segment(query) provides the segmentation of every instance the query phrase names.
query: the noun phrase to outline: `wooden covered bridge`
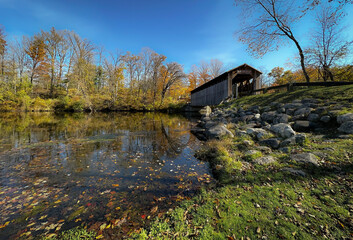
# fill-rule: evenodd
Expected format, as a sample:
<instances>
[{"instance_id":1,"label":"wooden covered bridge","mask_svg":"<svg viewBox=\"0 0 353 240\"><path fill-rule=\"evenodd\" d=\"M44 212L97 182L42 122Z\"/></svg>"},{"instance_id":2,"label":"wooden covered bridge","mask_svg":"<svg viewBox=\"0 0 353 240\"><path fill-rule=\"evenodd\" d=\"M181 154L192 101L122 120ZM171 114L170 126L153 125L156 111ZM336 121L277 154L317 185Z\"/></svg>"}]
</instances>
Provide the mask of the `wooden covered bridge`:
<instances>
[{"instance_id":1,"label":"wooden covered bridge","mask_svg":"<svg viewBox=\"0 0 353 240\"><path fill-rule=\"evenodd\" d=\"M236 98L241 96L253 94L253 91L261 88L261 81L260 77L262 73L256 69L246 64L244 64L224 73L210 81L202 85L191 91L191 106L199 106L216 105L220 103L224 100L230 97L234 97Z\"/></svg>"}]
</instances>

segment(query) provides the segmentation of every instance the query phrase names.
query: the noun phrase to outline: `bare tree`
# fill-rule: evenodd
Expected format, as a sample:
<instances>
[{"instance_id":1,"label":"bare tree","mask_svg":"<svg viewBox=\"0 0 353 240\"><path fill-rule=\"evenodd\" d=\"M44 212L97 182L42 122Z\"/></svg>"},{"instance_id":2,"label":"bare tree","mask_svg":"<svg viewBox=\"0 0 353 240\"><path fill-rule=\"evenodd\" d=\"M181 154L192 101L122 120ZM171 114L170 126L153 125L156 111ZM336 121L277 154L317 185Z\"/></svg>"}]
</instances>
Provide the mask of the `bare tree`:
<instances>
[{"instance_id":1,"label":"bare tree","mask_svg":"<svg viewBox=\"0 0 353 240\"><path fill-rule=\"evenodd\" d=\"M305 78L307 82L311 82L306 70L304 53L299 41L293 33L293 24L303 17L311 4L310 2L291 0L234 0L238 5L243 7L243 13L247 14L243 19L245 20L243 29L239 32L239 40L247 44L250 52L255 54L256 57L261 57L269 51L278 50L279 47L284 44L286 39L292 42L296 47L299 54L301 67Z\"/></svg>"},{"instance_id":2,"label":"bare tree","mask_svg":"<svg viewBox=\"0 0 353 240\"><path fill-rule=\"evenodd\" d=\"M27 55L25 51L25 38L21 38L23 39L20 41L16 39L14 43L10 47L17 66L20 82L22 82L23 74L25 70L26 65L28 60Z\"/></svg>"},{"instance_id":3,"label":"bare tree","mask_svg":"<svg viewBox=\"0 0 353 240\"><path fill-rule=\"evenodd\" d=\"M322 78L325 82L329 79L334 82L334 76L331 70L331 67L338 64L340 60L345 59L353 43L353 41L345 41L342 34L344 29L345 28L340 26L341 21L343 18L344 14L341 6L337 7L331 4L322 4L317 14L316 19L318 26L314 32L313 37L314 43L312 47L306 50L307 55L314 65L318 68Z\"/></svg>"},{"instance_id":4,"label":"bare tree","mask_svg":"<svg viewBox=\"0 0 353 240\"><path fill-rule=\"evenodd\" d=\"M224 72L225 72L225 68L223 62L217 59L211 59L209 65L209 69L210 75L212 79L215 78L220 75Z\"/></svg>"},{"instance_id":5,"label":"bare tree","mask_svg":"<svg viewBox=\"0 0 353 240\"><path fill-rule=\"evenodd\" d=\"M211 80L212 78L210 72L210 67L208 63L204 61L201 61L198 68L198 75L199 81L203 84Z\"/></svg>"}]
</instances>

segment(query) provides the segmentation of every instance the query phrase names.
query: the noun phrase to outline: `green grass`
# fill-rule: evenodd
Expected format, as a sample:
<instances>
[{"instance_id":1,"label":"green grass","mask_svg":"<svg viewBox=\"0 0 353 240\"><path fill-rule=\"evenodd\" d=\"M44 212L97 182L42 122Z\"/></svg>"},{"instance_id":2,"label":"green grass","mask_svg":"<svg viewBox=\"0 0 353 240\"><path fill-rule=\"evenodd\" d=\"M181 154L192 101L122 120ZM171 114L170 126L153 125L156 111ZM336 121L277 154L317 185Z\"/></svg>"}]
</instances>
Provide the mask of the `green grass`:
<instances>
[{"instance_id":1,"label":"green grass","mask_svg":"<svg viewBox=\"0 0 353 240\"><path fill-rule=\"evenodd\" d=\"M50 234L46 237L42 237L41 240L49 240L47 239L56 240L91 240L96 239L96 233L92 231L88 231L85 229L78 227L79 228L75 228L65 231L64 231L58 235L52 234L51 236Z\"/></svg>"},{"instance_id":2,"label":"green grass","mask_svg":"<svg viewBox=\"0 0 353 240\"><path fill-rule=\"evenodd\" d=\"M338 102L343 105L342 113L352 111L353 109L352 103L353 101L353 85L345 85L347 86L325 87L308 87L288 92L271 93L255 95L243 97L228 103L223 104L221 107L237 107L242 106L246 108L251 105L266 106L272 103L272 102L287 103L295 100L307 98L313 98L319 100L319 102Z\"/></svg>"}]
</instances>

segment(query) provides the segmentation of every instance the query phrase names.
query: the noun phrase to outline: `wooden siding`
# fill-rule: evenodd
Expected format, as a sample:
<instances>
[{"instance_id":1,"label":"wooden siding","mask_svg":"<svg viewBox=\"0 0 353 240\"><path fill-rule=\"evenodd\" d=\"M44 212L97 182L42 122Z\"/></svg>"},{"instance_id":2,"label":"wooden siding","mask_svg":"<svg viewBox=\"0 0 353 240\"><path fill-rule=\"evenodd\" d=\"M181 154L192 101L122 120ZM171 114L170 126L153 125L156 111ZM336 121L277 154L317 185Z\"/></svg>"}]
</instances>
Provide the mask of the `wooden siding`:
<instances>
[{"instance_id":1,"label":"wooden siding","mask_svg":"<svg viewBox=\"0 0 353 240\"><path fill-rule=\"evenodd\" d=\"M191 105L194 106L198 106L215 105L219 104L222 101L228 97L228 80L227 78L222 81L209 87L199 91L191 94Z\"/></svg>"}]
</instances>

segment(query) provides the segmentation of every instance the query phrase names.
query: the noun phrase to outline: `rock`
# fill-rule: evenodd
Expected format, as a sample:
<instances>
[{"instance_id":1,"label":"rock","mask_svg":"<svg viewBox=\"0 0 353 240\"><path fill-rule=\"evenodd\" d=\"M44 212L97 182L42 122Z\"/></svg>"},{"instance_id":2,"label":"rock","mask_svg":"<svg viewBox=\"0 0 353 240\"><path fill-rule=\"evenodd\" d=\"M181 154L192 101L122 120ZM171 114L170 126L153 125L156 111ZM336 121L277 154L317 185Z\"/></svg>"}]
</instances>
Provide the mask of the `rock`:
<instances>
[{"instance_id":1,"label":"rock","mask_svg":"<svg viewBox=\"0 0 353 240\"><path fill-rule=\"evenodd\" d=\"M268 154L272 152L271 148L264 146L257 146L256 149L260 151Z\"/></svg>"},{"instance_id":2,"label":"rock","mask_svg":"<svg viewBox=\"0 0 353 240\"><path fill-rule=\"evenodd\" d=\"M316 166L319 166L318 160L319 160L314 154L310 153L302 153L300 154L295 154L291 155L291 159L297 162L301 163L312 164Z\"/></svg>"},{"instance_id":3,"label":"rock","mask_svg":"<svg viewBox=\"0 0 353 240\"><path fill-rule=\"evenodd\" d=\"M245 153L244 155L246 160L250 161L254 159L262 156L262 153L260 151L254 150L250 150L246 152Z\"/></svg>"},{"instance_id":4,"label":"rock","mask_svg":"<svg viewBox=\"0 0 353 240\"><path fill-rule=\"evenodd\" d=\"M288 138L295 135L296 134L295 132L289 124L281 123L274 125L270 128L271 131L275 133L279 136L283 138Z\"/></svg>"},{"instance_id":5,"label":"rock","mask_svg":"<svg viewBox=\"0 0 353 240\"><path fill-rule=\"evenodd\" d=\"M265 112L261 115L261 119L264 121L271 123L273 122L273 120L276 116L276 112L272 111L270 112Z\"/></svg>"},{"instance_id":6,"label":"rock","mask_svg":"<svg viewBox=\"0 0 353 240\"><path fill-rule=\"evenodd\" d=\"M286 114L278 114L273 120L273 124L284 123L288 123L289 119L290 116Z\"/></svg>"},{"instance_id":7,"label":"rock","mask_svg":"<svg viewBox=\"0 0 353 240\"><path fill-rule=\"evenodd\" d=\"M293 115L295 111L295 109L286 109L286 112L284 112L288 115Z\"/></svg>"},{"instance_id":8,"label":"rock","mask_svg":"<svg viewBox=\"0 0 353 240\"><path fill-rule=\"evenodd\" d=\"M309 108L305 107L307 108L301 108L297 110L294 112L294 116L297 118L305 118L311 113L312 109L313 108Z\"/></svg>"},{"instance_id":9,"label":"rock","mask_svg":"<svg viewBox=\"0 0 353 240\"><path fill-rule=\"evenodd\" d=\"M293 103L288 103L283 106L285 109L298 109L303 107L303 104L302 103L293 101Z\"/></svg>"},{"instance_id":10,"label":"rock","mask_svg":"<svg viewBox=\"0 0 353 240\"><path fill-rule=\"evenodd\" d=\"M282 147L278 150L284 153L290 153L290 150L292 150L288 147Z\"/></svg>"},{"instance_id":11,"label":"rock","mask_svg":"<svg viewBox=\"0 0 353 240\"><path fill-rule=\"evenodd\" d=\"M256 137L257 140L262 140L269 137L270 136L272 136L272 134L261 128L249 128L246 130L247 134L248 134L254 137Z\"/></svg>"},{"instance_id":12,"label":"rock","mask_svg":"<svg viewBox=\"0 0 353 240\"><path fill-rule=\"evenodd\" d=\"M327 107L320 107L316 108L317 109L313 112L320 115L321 115L326 111Z\"/></svg>"},{"instance_id":13,"label":"rock","mask_svg":"<svg viewBox=\"0 0 353 240\"><path fill-rule=\"evenodd\" d=\"M269 139L263 140L258 143L261 145L263 145L268 146L274 149L277 149L279 147L280 141L276 138L271 138Z\"/></svg>"},{"instance_id":14,"label":"rock","mask_svg":"<svg viewBox=\"0 0 353 240\"><path fill-rule=\"evenodd\" d=\"M248 140L244 140L243 143L244 145L248 146L252 146L253 144L253 142Z\"/></svg>"},{"instance_id":15,"label":"rock","mask_svg":"<svg viewBox=\"0 0 353 240\"><path fill-rule=\"evenodd\" d=\"M353 113L346 113L348 114L344 114L337 117L337 120L338 124L342 124L349 121L353 121Z\"/></svg>"},{"instance_id":16,"label":"rock","mask_svg":"<svg viewBox=\"0 0 353 240\"><path fill-rule=\"evenodd\" d=\"M216 125L217 125L217 123L213 121L206 121L204 125L203 125L205 129L208 129Z\"/></svg>"},{"instance_id":17,"label":"rock","mask_svg":"<svg viewBox=\"0 0 353 240\"><path fill-rule=\"evenodd\" d=\"M296 144L303 145L306 139L306 138L305 134L298 134L296 135L286 139L285 140L281 142L280 147L282 147L282 148L290 145L294 145Z\"/></svg>"},{"instance_id":18,"label":"rock","mask_svg":"<svg viewBox=\"0 0 353 240\"><path fill-rule=\"evenodd\" d=\"M303 121L299 120L294 123L293 128L295 131L304 132L308 132L313 129L319 126L313 122L307 121Z\"/></svg>"},{"instance_id":19,"label":"rock","mask_svg":"<svg viewBox=\"0 0 353 240\"><path fill-rule=\"evenodd\" d=\"M307 98L303 99L301 101L302 104L306 104L311 103L315 104L319 102L317 99Z\"/></svg>"},{"instance_id":20,"label":"rock","mask_svg":"<svg viewBox=\"0 0 353 240\"><path fill-rule=\"evenodd\" d=\"M319 114L314 113L310 113L308 116L307 120L312 122L316 122L320 120L320 118Z\"/></svg>"},{"instance_id":21,"label":"rock","mask_svg":"<svg viewBox=\"0 0 353 240\"><path fill-rule=\"evenodd\" d=\"M228 130L223 124L219 124L217 125L212 127L208 129L206 129L205 134L208 139L219 139L226 136L233 138L234 137L233 133Z\"/></svg>"},{"instance_id":22,"label":"rock","mask_svg":"<svg viewBox=\"0 0 353 240\"><path fill-rule=\"evenodd\" d=\"M238 130L236 132L236 136L241 136L239 137L244 136L248 135L246 131Z\"/></svg>"},{"instance_id":23,"label":"rock","mask_svg":"<svg viewBox=\"0 0 353 240\"><path fill-rule=\"evenodd\" d=\"M270 164L276 162L276 159L274 157L270 156L263 156L265 157L261 157L254 160L253 162L260 165L265 165Z\"/></svg>"},{"instance_id":24,"label":"rock","mask_svg":"<svg viewBox=\"0 0 353 240\"><path fill-rule=\"evenodd\" d=\"M204 115L208 115L212 113L212 109L208 106L206 106L202 108L199 112L200 114Z\"/></svg>"},{"instance_id":25,"label":"rock","mask_svg":"<svg viewBox=\"0 0 353 240\"><path fill-rule=\"evenodd\" d=\"M277 110L278 113L285 113L286 111L287 110L283 107L279 108Z\"/></svg>"},{"instance_id":26,"label":"rock","mask_svg":"<svg viewBox=\"0 0 353 240\"><path fill-rule=\"evenodd\" d=\"M325 115L321 117L320 120L322 122L327 123L331 121L331 117L329 115Z\"/></svg>"},{"instance_id":27,"label":"rock","mask_svg":"<svg viewBox=\"0 0 353 240\"><path fill-rule=\"evenodd\" d=\"M260 119L261 117L262 116L258 113L254 115L255 120L256 119Z\"/></svg>"},{"instance_id":28,"label":"rock","mask_svg":"<svg viewBox=\"0 0 353 240\"><path fill-rule=\"evenodd\" d=\"M298 169L288 168L284 168L280 170L285 171L286 171L292 174L305 177L306 175L307 174L303 171Z\"/></svg>"},{"instance_id":29,"label":"rock","mask_svg":"<svg viewBox=\"0 0 353 240\"><path fill-rule=\"evenodd\" d=\"M306 139L307 139L305 134L302 133L300 134L295 135L295 140L296 144L303 145L305 143Z\"/></svg>"},{"instance_id":30,"label":"rock","mask_svg":"<svg viewBox=\"0 0 353 240\"><path fill-rule=\"evenodd\" d=\"M348 134L353 134L353 121L347 121L343 123L338 129L338 131Z\"/></svg>"}]
</instances>

